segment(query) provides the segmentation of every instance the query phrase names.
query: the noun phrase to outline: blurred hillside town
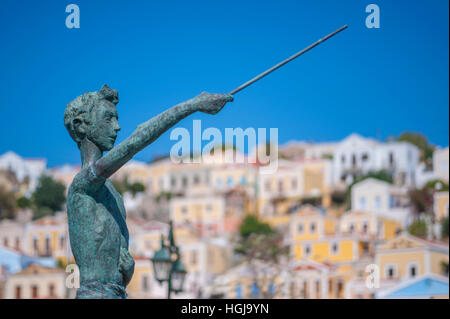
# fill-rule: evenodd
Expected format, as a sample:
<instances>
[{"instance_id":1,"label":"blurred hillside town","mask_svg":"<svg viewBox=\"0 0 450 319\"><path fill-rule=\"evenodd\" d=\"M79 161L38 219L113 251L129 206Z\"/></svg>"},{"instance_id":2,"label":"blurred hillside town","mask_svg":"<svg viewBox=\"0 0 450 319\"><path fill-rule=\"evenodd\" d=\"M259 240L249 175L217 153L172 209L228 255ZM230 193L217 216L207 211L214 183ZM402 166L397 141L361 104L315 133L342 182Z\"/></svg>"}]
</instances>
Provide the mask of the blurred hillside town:
<instances>
[{"instance_id":1,"label":"blurred hillside town","mask_svg":"<svg viewBox=\"0 0 450 319\"><path fill-rule=\"evenodd\" d=\"M277 147L278 169L275 174L260 174L259 164L221 162L176 164L168 157L156 159L148 163L132 160L113 176L113 184L123 195L130 235L130 251L136 263L134 275L127 289L130 298L166 298L166 287L155 280L150 259L159 248L161 235L168 236L169 220L173 222L175 236L187 273L183 289L176 298L449 298L449 225L449 148L433 147L421 134L405 133L398 137L381 141L352 134L339 142L321 143L291 142ZM0 155L0 298L75 298L75 289L66 287L66 266L74 262L69 243L65 200L70 183L81 167L70 165L48 168L46 159L23 158L12 151ZM239 152L231 147L221 147L220 152ZM368 276L374 276L375 287L367 284ZM371 273L367 271L369 265L375 270Z\"/></svg>"}]
</instances>

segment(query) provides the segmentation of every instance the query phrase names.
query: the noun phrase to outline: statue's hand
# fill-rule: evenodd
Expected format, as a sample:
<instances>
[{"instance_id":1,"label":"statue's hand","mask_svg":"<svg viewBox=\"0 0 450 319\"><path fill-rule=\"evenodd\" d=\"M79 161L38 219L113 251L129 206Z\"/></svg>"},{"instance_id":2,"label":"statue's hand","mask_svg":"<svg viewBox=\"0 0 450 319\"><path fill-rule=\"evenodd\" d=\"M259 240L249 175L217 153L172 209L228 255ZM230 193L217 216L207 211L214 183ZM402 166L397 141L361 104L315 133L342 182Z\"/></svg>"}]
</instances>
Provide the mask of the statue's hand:
<instances>
[{"instance_id":1,"label":"statue's hand","mask_svg":"<svg viewBox=\"0 0 450 319\"><path fill-rule=\"evenodd\" d=\"M120 248L119 270L122 273L124 281L124 285L127 286L130 281L132 277L133 276L135 263L132 257L127 249L123 247Z\"/></svg>"},{"instance_id":2,"label":"statue's hand","mask_svg":"<svg viewBox=\"0 0 450 319\"><path fill-rule=\"evenodd\" d=\"M227 102L233 102L233 96L226 94L214 94L203 92L195 98L195 102L198 107L199 111L209 114L216 114L224 107Z\"/></svg>"}]
</instances>

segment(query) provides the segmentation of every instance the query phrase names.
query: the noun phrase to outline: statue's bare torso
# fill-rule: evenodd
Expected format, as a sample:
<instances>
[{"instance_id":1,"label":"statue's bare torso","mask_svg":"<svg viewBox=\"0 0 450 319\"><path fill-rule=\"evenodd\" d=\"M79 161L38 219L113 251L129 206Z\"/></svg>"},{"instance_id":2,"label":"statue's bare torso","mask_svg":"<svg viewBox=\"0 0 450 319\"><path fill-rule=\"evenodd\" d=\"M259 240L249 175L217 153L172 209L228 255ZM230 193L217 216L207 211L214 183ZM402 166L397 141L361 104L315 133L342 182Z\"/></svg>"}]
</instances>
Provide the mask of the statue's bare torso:
<instances>
[{"instance_id":1,"label":"statue's bare torso","mask_svg":"<svg viewBox=\"0 0 450 319\"><path fill-rule=\"evenodd\" d=\"M80 189L80 187L70 187L67 202L74 203L68 211L70 237L75 240L85 243L82 247L78 246L72 247L74 256L80 269L82 281L91 281L100 280L117 284L122 284L123 279L119 269L120 247L128 249L128 232L125 221L126 214L122 199L120 195L113 186L110 180L106 179L103 185L99 187L87 187L87 189ZM80 172L81 177L85 172ZM103 258L96 258L101 255Z\"/></svg>"}]
</instances>

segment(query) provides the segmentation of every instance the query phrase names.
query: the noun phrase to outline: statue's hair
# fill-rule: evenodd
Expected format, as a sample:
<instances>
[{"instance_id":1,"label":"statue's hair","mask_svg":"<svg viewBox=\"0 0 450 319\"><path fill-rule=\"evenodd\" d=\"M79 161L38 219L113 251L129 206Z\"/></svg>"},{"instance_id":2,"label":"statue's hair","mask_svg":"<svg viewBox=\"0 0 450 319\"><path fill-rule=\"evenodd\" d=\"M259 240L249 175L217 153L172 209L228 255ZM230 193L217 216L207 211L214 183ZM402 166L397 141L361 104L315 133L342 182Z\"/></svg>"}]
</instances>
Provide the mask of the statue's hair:
<instances>
[{"instance_id":1,"label":"statue's hair","mask_svg":"<svg viewBox=\"0 0 450 319\"><path fill-rule=\"evenodd\" d=\"M117 104L119 100L117 90L111 89L108 85L104 84L101 89L101 90L93 92L87 92L79 96L72 101L67 104L64 114L64 124L73 140L78 143L80 142L79 137L76 133L74 125L74 119L78 119L88 125L90 124L90 113L95 105L101 100L106 100L112 103Z\"/></svg>"}]
</instances>

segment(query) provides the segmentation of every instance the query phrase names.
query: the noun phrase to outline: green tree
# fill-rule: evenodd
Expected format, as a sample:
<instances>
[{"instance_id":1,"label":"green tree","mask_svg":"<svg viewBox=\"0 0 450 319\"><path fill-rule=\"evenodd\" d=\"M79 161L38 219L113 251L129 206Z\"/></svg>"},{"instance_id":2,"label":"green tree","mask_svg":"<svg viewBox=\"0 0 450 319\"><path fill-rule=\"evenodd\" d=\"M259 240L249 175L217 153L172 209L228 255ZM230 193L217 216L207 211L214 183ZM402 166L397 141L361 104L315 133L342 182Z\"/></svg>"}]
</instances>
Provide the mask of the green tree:
<instances>
[{"instance_id":1,"label":"green tree","mask_svg":"<svg viewBox=\"0 0 450 319\"><path fill-rule=\"evenodd\" d=\"M135 182L135 183L127 185L129 187L127 187L128 189L133 195L134 196L138 193L146 191L145 190L145 185L139 182Z\"/></svg>"},{"instance_id":2,"label":"green tree","mask_svg":"<svg viewBox=\"0 0 450 319\"><path fill-rule=\"evenodd\" d=\"M47 175L43 175L39 180L39 183L37 188L33 194L32 199L36 209L47 208L53 212L51 213L61 210L66 200L65 193L65 185L59 182L55 181L52 177Z\"/></svg>"},{"instance_id":3,"label":"green tree","mask_svg":"<svg viewBox=\"0 0 450 319\"><path fill-rule=\"evenodd\" d=\"M435 179L435 180L428 181L425 185L424 188L430 191L449 191L449 186L446 182L439 179Z\"/></svg>"},{"instance_id":4,"label":"green tree","mask_svg":"<svg viewBox=\"0 0 450 319\"><path fill-rule=\"evenodd\" d=\"M112 179L111 181L115 189L122 195L127 191L127 186L125 181L124 180Z\"/></svg>"},{"instance_id":5,"label":"green tree","mask_svg":"<svg viewBox=\"0 0 450 319\"><path fill-rule=\"evenodd\" d=\"M16 202L17 207L21 208L22 209L31 207L32 203L31 200L24 196L22 196L18 198Z\"/></svg>"},{"instance_id":6,"label":"green tree","mask_svg":"<svg viewBox=\"0 0 450 319\"><path fill-rule=\"evenodd\" d=\"M254 215L247 215L240 226L239 231L240 236L243 242L248 239L248 238L251 234L264 235L269 235L274 233L274 231L269 224L262 222Z\"/></svg>"},{"instance_id":7,"label":"green tree","mask_svg":"<svg viewBox=\"0 0 450 319\"><path fill-rule=\"evenodd\" d=\"M433 208L433 200L434 202L433 196L435 191L448 191L448 184L441 180L433 180L428 182L420 189L414 189L409 191L409 197L415 214L419 214L424 213L432 216Z\"/></svg>"},{"instance_id":8,"label":"green tree","mask_svg":"<svg viewBox=\"0 0 450 319\"><path fill-rule=\"evenodd\" d=\"M410 132L404 132L395 140L399 141L403 141L408 142L418 147L421 153L420 158L420 160L428 164L431 164L431 161L435 147L429 143L427 137L420 133Z\"/></svg>"},{"instance_id":9,"label":"green tree","mask_svg":"<svg viewBox=\"0 0 450 319\"><path fill-rule=\"evenodd\" d=\"M14 218L15 210L15 196L13 192L8 191L2 186L0 186L0 219L2 219L6 218L10 219Z\"/></svg>"},{"instance_id":10,"label":"green tree","mask_svg":"<svg viewBox=\"0 0 450 319\"><path fill-rule=\"evenodd\" d=\"M128 178L128 176L124 176L126 177L121 180L115 179L112 180L113 185L118 192L122 195L126 192L131 192L134 197L137 193L145 191L145 187L142 183L138 182L133 183L129 183Z\"/></svg>"},{"instance_id":11,"label":"green tree","mask_svg":"<svg viewBox=\"0 0 450 319\"><path fill-rule=\"evenodd\" d=\"M239 229L239 234L235 248L235 252L244 259L251 271L253 279L253 284L257 286L260 293L258 297L269 298L274 297L270 291L269 284L275 281L274 275L259 268L257 263L261 262L269 268L279 268L283 256L288 257L288 247L283 244L283 234L272 228L269 224L262 222L254 215L247 215L244 219Z\"/></svg>"},{"instance_id":12,"label":"green tree","mask_svg":"<svg viewBox=\"0 0 450 319\"><path fill-rule=\"evenodd\" d=\"M43 206L41 207L34 207L33 212L33 219L36 220L46 216L50 216L54 214L54 210L53 212L50 208Z\"/></svg>"},{"instance_id":13,"label":"green tree","mask_svg":"<svg viewBox=\"0 0 450 319\"><path fill-rule=\"evenodd\" d=\"M411 224L408 229L408 232L412 235L423 238L426 238L428 233L428 227L426 221L421 219L418 219Z\"/></svg>"}]
</instances>

